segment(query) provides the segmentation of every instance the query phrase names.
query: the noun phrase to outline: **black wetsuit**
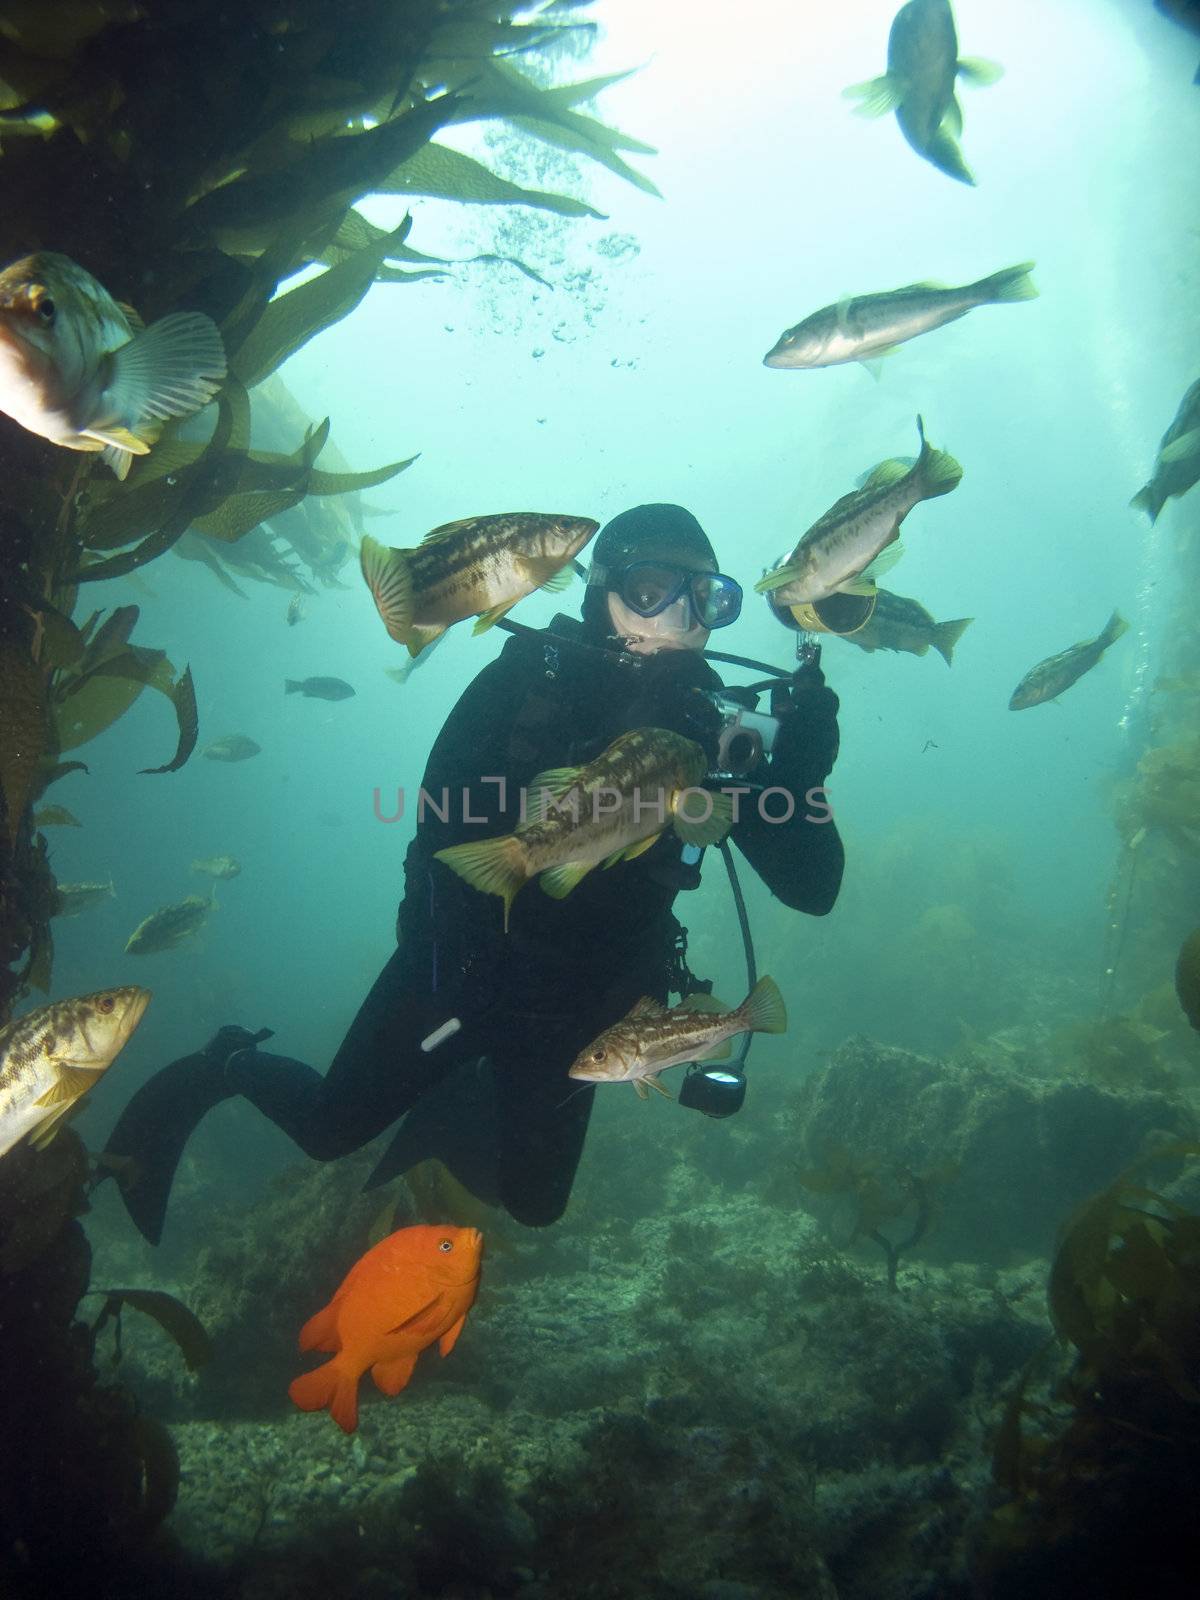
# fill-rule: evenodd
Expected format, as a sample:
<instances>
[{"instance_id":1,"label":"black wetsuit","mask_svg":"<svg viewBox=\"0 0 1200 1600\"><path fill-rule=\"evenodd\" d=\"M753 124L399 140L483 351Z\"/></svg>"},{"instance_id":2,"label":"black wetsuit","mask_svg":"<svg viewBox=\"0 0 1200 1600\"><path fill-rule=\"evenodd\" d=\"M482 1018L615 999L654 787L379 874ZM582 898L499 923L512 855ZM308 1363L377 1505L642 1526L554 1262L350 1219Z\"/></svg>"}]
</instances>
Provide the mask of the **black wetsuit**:
<instances>
[{"instance_id":1,"label":"black wetsuit","mask_svg":"<svg viewBox=\"0 0 1200 1600\"><path fill-rule=\"evenodd\" d=\"M447 845L509 832L519 819L520 791L541 770L588 761L629 728L658 725L698 740L714 758L718 715L700 690L721 682L699 655L677 651L639 658L589 644L582 624L559 616L548 631L514 636L463 693L433 745L422 787L447 820L428 804L405 861L405 891L397 923L398 945L364 1002L325 1076L295 1060L255 1050L234 1057L224 1075L226 1093L239 1091L311 1156L323 1161L353 1152L410 1112L374 1176L376 1182L434 1154L481 1198L498 1201L524 1224L548 1224L562 1215L582 1148L594 1090L569 1081L566 1070L580 1050L646 993L664 1002L678 986L674 896L700 880L670 829L638 859L592 872L562 901L529 884L516 896L505 935L502 901L470 887L432 855ZM837 752L836 698L815 675L808 712L793 712L787 772L754 773L756 780L783 783L797 795L796 815L787 824L766 824L746 801L731 836L775 895L796 909L823 915L837 898L844 858L834 822L805 822L804 793L823 784ZM427 1054L420 1042L449 1017L461 1019L461 1029ZM122 1147L119 1126L109 1150Z\"/></svg>"}]
</instances>

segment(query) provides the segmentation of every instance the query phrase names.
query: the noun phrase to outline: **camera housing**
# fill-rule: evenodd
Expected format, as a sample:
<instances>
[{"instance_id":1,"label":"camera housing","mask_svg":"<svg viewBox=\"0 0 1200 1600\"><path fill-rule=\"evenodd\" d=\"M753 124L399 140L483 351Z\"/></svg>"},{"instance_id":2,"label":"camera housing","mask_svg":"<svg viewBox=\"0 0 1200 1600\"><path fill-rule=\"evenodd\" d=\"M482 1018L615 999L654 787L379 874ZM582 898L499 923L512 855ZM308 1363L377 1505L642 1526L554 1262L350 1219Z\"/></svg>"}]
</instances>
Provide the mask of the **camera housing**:
<instances>
[{"instance_id":1,"label":"camera housing","mask_svg":"<svg viewBox=\"0 0 1200 1600\"><path fill-rule=\"evenodd\" d=\"M717 765L721 771L741 776L749 772L772 750L779 725L779 717L756 711L757 694L749 706L734 690L712 691L708 696L718 711L721 720L717 748Z\"/></svg>"}]
</instances>

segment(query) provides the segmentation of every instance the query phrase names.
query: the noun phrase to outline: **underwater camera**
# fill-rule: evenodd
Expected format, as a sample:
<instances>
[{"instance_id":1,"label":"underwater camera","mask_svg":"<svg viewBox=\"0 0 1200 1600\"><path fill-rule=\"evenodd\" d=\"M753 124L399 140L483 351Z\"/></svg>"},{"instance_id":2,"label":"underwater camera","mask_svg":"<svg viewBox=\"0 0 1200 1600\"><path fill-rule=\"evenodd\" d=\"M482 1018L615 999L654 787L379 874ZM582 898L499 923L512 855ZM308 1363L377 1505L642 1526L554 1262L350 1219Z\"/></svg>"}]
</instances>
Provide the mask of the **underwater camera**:
<instances>
[{"instance_id":1,"label":"underwater camera","mask_svg":"<svg viewBox=\"0 0 1200 1600\"><path fill-rule=\"evenodd\" d=\"M751 771L772 748L779 725L779 717L756 710L758 697L756 690L735 687L712 692L707 696L715 706L721 718L717 749L717 765L722 772L740 776Z\"/></svg>"},{"instance_id":2,"label":"underwater camera","mask_svg":"<svg viewBox=\"0 0 1200 1600\"><path fill-rule=\"evenodd\" d=\"M746 1078L741 1071L692 1063L679 1089L678 1104L689 1109L695 1109L712 1118L725 1118L740 1110L746 1095Z\"/></svg>"}]
</instances>

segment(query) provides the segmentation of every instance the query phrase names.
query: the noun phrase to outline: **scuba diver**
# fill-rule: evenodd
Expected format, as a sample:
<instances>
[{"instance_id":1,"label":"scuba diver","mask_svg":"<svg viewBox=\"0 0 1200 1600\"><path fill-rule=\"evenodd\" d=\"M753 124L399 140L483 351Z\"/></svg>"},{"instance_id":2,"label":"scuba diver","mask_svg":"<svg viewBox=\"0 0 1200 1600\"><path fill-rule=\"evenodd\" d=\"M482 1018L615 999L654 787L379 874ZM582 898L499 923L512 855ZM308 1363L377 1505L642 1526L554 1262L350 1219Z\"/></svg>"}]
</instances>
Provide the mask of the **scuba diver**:
<instances>
[{"instance_id":1,"label":"scuba diver","mask_svg":"<svg viewBox=\"0 0 1200 1600\"><path fill-rule=\"evenodd\" d=\"M704 987L686 970L686 935L670 909L678 893L699 885L701 852L667 830L638 858L587 876L565 900L532 891L516 897L506 934L500 899L472 888L434 855L450 844L510 832L519 820L520 791L542 770L590 761L623 732L657 726L697 741L715 766L723 721L711 695L722 683L701 654L712 631L735 621L741 608L741 587L719 571L713 549L696 519L681 506L639 505L613 518L597 536L579 621L558 615L546 630L520 628L463 692L433 745L422 787L435 801L448 790L450 807L426 806L406 855L396 950L379 975L324 1076L302 1062L259 1048L272 1031L223 1026L203 1050L166 1065L137 1090L109 1136L108 1156L133 1158L121 1193L135 1225L154 1244L160 1239L173 1175L191 1133L212 1106L240 1094L317 1161L355 1152L403 1117L397 1135L368 1180L368 1188L435 1156L481 1201L500 1204L523 1225L548 1225L563 1215L583 1145L595 1089L572 1089L566 1071L581 1049L645 995L660 1001ZM768 755L746 777L791 791L796 806L786 821L772 821L744 802L729 835L773 894L790 907L819 917L832 909L842 880L843 849L831 817L809 820L804 796L823 785L837 756L837 700L815 664L800 669Z\"/></svg>"}]
</instances>

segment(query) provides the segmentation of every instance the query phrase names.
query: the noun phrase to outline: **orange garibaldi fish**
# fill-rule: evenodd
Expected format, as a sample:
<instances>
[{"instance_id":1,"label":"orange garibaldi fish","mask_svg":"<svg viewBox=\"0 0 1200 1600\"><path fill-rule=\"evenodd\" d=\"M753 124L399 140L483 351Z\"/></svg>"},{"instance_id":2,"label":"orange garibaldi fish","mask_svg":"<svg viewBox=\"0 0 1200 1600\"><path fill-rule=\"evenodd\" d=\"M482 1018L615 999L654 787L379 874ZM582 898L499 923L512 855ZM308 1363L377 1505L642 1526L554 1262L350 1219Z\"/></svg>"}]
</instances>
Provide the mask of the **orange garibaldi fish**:
<instances>
[{"instance_id":1,"label":"orange garibaldi fish","mask_svg":"<svg viewBox=\"0 0 1200 1600\"><path fill-rule=\"evenodd\" d=\"M332 1352L334 1359L292 1381L288 1395L304 1411L326 1408L346 1434L357 1427L357 1394L360 1377L369 1369L380 1392L395 1396L409 1381L419 1354L436 1340L443 1358L450 1352L462 1329L478 1288L483 1238L475 1228L420 1224L395 1231L365 1253L351 1269L328 1305L305 1324L299 1335L299 1349Z\"/></svg>"}]
</instances>

